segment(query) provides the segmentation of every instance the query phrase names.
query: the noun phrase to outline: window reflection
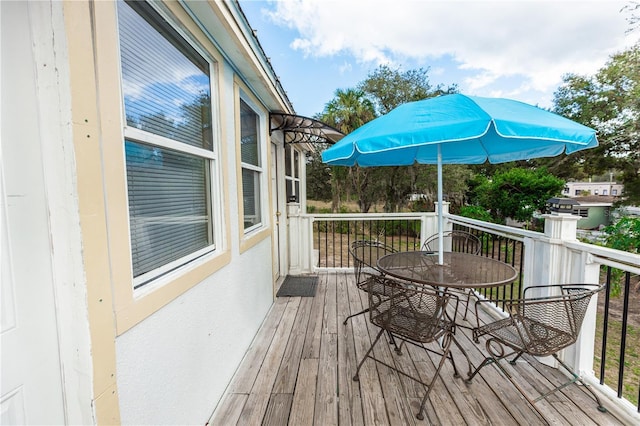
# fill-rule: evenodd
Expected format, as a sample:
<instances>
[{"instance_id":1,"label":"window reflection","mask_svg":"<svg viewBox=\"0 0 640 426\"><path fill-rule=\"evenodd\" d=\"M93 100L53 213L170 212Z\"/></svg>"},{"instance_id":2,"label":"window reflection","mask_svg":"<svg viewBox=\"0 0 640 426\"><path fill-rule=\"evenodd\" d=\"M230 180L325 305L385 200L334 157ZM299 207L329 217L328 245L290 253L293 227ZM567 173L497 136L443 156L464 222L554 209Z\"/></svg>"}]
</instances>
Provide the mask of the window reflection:
<instances>
[{"instance_id":1,"label":"window reflection","mask_svg":"<svg viewBox=\"0 0 640 426\"><path fill-rule=\"evenodd\" d=\"M127 125L162 136L206 149L212 149L211 114L210 107L211 99L209 69L208 63L187 43L165 29L166 25L157 14L145 19L132 8L144 8L143 3L119 3L119 9L123 89ZM141 40L144 40L144 48L141 48Z\"/></svg>"}]
</instances>

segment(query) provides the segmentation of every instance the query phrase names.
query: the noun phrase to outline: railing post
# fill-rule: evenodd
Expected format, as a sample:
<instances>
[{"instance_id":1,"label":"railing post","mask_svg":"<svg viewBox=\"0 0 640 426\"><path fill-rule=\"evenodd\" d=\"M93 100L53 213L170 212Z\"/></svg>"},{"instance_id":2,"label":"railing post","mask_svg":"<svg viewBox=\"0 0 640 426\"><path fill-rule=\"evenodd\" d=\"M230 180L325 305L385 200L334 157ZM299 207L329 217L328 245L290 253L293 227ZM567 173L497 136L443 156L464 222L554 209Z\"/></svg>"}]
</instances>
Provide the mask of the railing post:
<instances>
[{"instance_id":1,"label":"railing post","mask_svg":"<svg viewBox=\"0 0 640 426\"><path fill-rule=\"evenodd\" d=\"M313 241L312 243L313 233L311 228L313 222L311 217L301 214L300 206L296 204L291 204L287 205L288 225L289 261L289 274L293 275L297 274L312 273L314 268L312 253Z\"/></svg>"},{"instance_id":2,"label":"railing post","mask_svg":"<svg viewBox=\"0 0 640 426\"><path fill-rule=\"evenodd\" d=\"M549 238L549 242L538 246L536 256L537 260L534 272L534 280L529 284L533 285L558 284L577 284L598 283L597 265L587 265L587 253L574 253L564 246L564 242L577 241L577 223L580 217L569 214L550 214L545 216L545 235ZM593 301L583 322L583 327L577 343L558 354L560 358L576 371L592 373L595 329L595 313L596 306ZM542 295L538 296L553 296L553 294Z\"/></svg>"},{"instance_id":3,"label":"railing post","mask_svg":"<svg viewBox=\"0 0 640 426\"><path fill-rule=\"evenodd\" d=\"M288 227L287 231L288 243L289 265L289 269L288 273L293 275L301 273L301 267L300 248L303 244L301 237L300 229L302 224L302 220L300 214L300 209L299 205L291 204L287 204L287 223Z\"/></svg>"},{"instance_id":4,"label":"railing post","mask_svg":"<svg viewBox=\"0 0 640 426\"><path fill-rule=\"evenodd\" d=\"M568 241L577 241L577 223L580 217L568 214L549 214L544 216L545 220L545 226L544 233L549 239L548 243L536 245L536 266L531 282L532 285L546 285L567 283L571 280L572 266L566 254L566 250L563 246L563 242Z\"/></svg>"},{"instance_id":5,"label":"railing post","mask_svg":"<svg viewBox=\"0 0 640 426\"><path fill-rule=\"evenodd\" d=\"M595 345L597 306L598 295L596 294L591 300L583 321L582 327L576 344L570 347L566 348L562 356L563 360L572 367L580 374L589 376L593 376L593 359ZM595 284L599 284L600 265L594 262L592 254L585 252L573 253L574 263L572 282L576 283Z\"/></svg>"}]
</instances>

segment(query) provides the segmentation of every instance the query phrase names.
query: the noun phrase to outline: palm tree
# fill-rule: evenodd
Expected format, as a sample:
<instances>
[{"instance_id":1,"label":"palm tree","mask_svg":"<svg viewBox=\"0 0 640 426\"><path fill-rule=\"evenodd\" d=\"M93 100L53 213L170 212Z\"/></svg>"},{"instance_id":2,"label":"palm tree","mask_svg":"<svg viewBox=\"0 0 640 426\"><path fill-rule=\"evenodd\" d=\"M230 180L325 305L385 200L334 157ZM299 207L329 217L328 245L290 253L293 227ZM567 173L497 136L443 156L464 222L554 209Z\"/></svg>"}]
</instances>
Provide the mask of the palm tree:
<instances>
[{"instance_id":1,"label":"palm tree","mask_svg":"<svg viewBox=\"0 0 640 426\"><path fill-rule=\"evenodd\" d=\"M373 103L367 98L364 91L355 89L337 89L334 99L327 103L323 112L318 118L322 121L336 128L346 135L376 117ZM344 192L349 200L352 187L357 192L359 208L363 212L367 212L375 200L376 196L371 180L372 169L333 167L332 172L332 211L338 211L341 203L340 195ZM348 176L352 186L345 185Z\"/></svg>"}]
</instances>

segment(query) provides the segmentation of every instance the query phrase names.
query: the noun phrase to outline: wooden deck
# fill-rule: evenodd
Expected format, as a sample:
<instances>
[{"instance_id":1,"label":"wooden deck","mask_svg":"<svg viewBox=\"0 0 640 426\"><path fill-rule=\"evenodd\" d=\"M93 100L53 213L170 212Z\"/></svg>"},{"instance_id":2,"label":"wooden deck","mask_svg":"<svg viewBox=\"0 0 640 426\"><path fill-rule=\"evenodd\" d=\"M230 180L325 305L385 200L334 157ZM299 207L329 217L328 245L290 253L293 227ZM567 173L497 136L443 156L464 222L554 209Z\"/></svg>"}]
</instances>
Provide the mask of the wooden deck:
<instances>
[{"instance_id":1,"label":"wooden deck","mask_svg":"<svg viewBox=\"0 0 640 426\"><path fill-rule=\"evenodd\" d=\"M371 360L365 361L358 383L351 380L358 362L368 347L378 328L369 323L367 314L356 316L343 326L342 320L351 313L360 311L367 303L366 294L355 288L353 275L345 273L320 275L316 297L277 298L272 309L210 421L211 425L412 425L416 424L471 425L557 424L570 425L617 425L625 423L611 413L602 413L597 410L595 401L580 386L572 385L536 404L541 416L527 402L512 384L492 365L484 368L470 385L453 376L451 365L446 363L425 408L425 420L419 421L415 416L424 390L422 386ZM419 348L405 349L402 356L396 355L384 340L376 345L375 354L406 371L420 374L426 380L434 370L433 359ZM537 396L536 389L543 389L550 383L559 383L563 374L534 361L531 365L524 361L510 368L523 386ZM473 344L468 330L459 327L455 334L476 366L483 358L484 344ZM466 361L452 344L454 356L461 371L466 371Z\"/></svg>"}]
</instances>

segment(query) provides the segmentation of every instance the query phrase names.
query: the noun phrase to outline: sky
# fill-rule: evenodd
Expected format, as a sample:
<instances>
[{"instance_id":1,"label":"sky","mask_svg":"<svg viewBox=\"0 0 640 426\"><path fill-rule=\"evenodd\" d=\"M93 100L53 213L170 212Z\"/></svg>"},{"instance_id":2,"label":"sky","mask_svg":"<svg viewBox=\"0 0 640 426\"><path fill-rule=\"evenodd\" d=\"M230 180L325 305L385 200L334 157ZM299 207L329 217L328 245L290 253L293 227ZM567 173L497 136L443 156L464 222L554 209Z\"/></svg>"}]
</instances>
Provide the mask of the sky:
<instances>
[{"instance_id":1,"label":"sky","mask_svg":"<svg viewBox=\"0 0 640 426\"><path fill-rule=\"evenodd\" d=\"M586 1L582 0L502 0L498 1L468 0L240 0L240 4L297 113L309 117L322 112L326 104L333 99L336 90L353 88L383 63L403 71L421 68L427 69L431 85L457 85L460 92L468 95L510 98L546 108L552 107L553 94L562 82L562 76L569 73L590 76L606 65L611 55L631 46L640 39L640 30L629 31L631 14L622 8L635 2L611 0Z\"/></svg>"}]
</instances>

